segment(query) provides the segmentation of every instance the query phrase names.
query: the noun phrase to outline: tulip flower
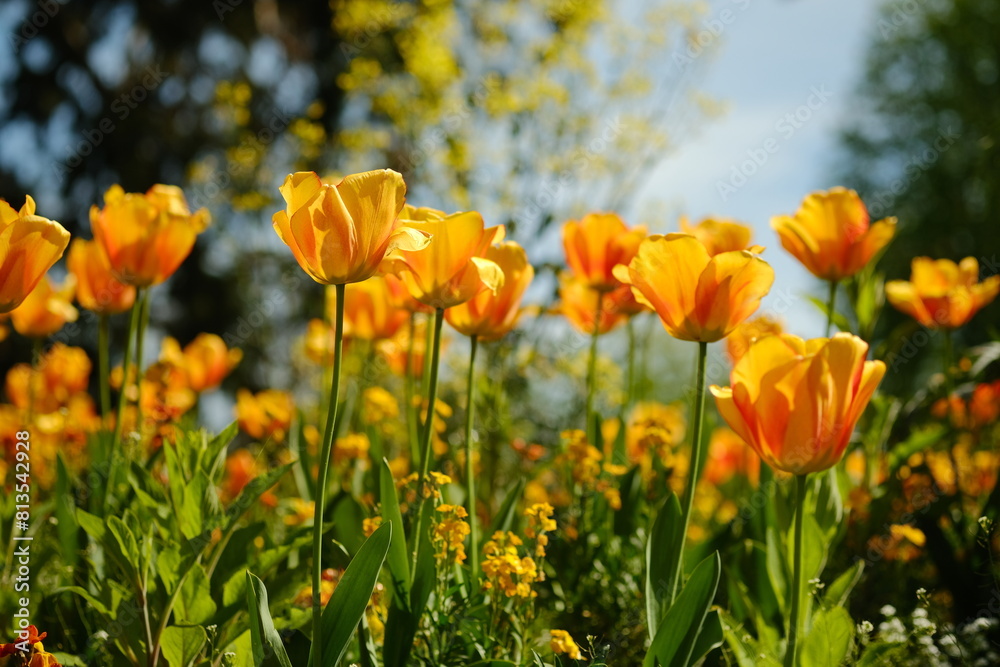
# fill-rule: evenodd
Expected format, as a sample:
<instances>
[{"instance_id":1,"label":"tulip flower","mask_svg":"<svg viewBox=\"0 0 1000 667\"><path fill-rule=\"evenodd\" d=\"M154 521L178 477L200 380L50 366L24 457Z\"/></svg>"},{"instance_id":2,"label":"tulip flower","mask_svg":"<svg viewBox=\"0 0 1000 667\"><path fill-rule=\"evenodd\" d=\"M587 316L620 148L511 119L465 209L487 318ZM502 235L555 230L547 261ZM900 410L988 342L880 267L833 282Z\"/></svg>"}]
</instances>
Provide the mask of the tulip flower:
<instances>
[{"instance_id":1,"label":"tulip flower","mask_svg":"<svg viewBox=\"0 0 1000 667\"><path fill-rule=\"evenodd\" d=\"M832 468L841 459L857 422L886 371L882 361L865 361L869 346L861 339L848 333L838 333L832 337L805 341L789 334L767 336L754 343L733 369L730 387L711 386L719 412L732 429L766 462L775 469L796 475L796 505L794 531L794 560L790 620L785 665L795 665L800 627L799 610L802 598L802 528L808 474Z\"/></svg>"},{"instance_id":2,"label":"tulip flower","mask_svg":"<svg viewBox=\"0 0 1000 667\"><path fill-rule=\"evenodd\" d=\"M358 283L346 292L344 305L345 311L344 335L350 339L372 341L392 338L409 318L409 313L400 306L409 296L404 285L400 281L390 282L383 276L374 276L365 281ZM328 291L332 313L336 306L336 292L332 289Z\"/></svg>"},{"instance_id":3,"label":"tulip flower","mask_svg":"<svg viewBox=\"0 0 1000 667\"><path fill-rule=\"evenodd\" d=\"M681 232L695 237L704 244L710 255L714 256L723 252L746 250L756 253L763 252L763 247L755 245L751 246L752 229L748 226L730 219L722 218L707 218L695 225L690 224L687 218L681 217L680 222Z\"/></svg>"},{"instance_id":4,"label":"tulip flower","mask_svg":"<svg viewBox=\"0 0 1000 667\"><path fill-rule=\"evenodd\" d=\"M374 275L385 256L395 250L416 250L428 244L426 236L405 225L399 216L404 204L406 187L400 174L391 170L383 169L346 176L338 185L324 184L315 172L299 172L287 176L280 190L287 207L273 215L273 225L279 237L291 250L302 269L318 283L330 285L361 282Z\"/></svg>"},{"instance_id":5,"label":"tulip flower","mask_svg":"<svg viewBox=\"0 0 1000 667\"><path fill-rule=\"evenodd\" d=\"M16 309L10 312L10 320L15 330L23 336L34 338L44 338L55 334L67 323L76 321L79 312L72 305L75 288L75 279L69 275L62 285L56 286L47 278L41 281Z\"/></svg>"},{"instance_id":6,"label":"tulip flower","mask_svg":"<svg viewBox=\"0 0 1000 667\"><path fill-rule=\"evenodd\" d=\"M739 325L726 339L726 350L731 362L735 365L746 352L754 341L764 336L781 334L784 330L781 322L766 315L762 315L752 319L748 320Z\"/></svg>"},{"instance_id":7,"label":"tulip flower","mask_svg":"<svg viewBox=\"0 0 1000 667\"><path fill-rule=\"evenodd\" d=\"M190 253L199 234L207 228L211 218L205 208L191 214L180 187L156 184L145 193L127 193L117 184L106 190L104 208L90 207L90 221L94 238L104 251L114 275L120 282L142 288L160 284L173 274Z\"/></svg>"},{"instance_id":8,"label":"tulip flower","mask_svg":"<svg viewBox=\"0 0 1000 667\"><path fill-rule=\"evenodd\" d=\"M725 337L756 310L773 283L774 273L771 266L749 251L729 251L712 256L704 245L693 236L681 234L669 234L665 236L651 236L640 245L638 252L627 267L623 265L616 267L615 274L623 283L631 285L636 299L656 311L668 332L677 339L712 343Z\"/></svg>"},{"instance_id":9,"label":"tulip flower","mask_svg":"<svg viewBox=\"0 0 1000 667\"><path fill-rule=\"evenodd\" d=\"M870 224L868 211L856 192L838 186L828 191L816 192L807 196L794 216L775 216L770 225L778 233L783 247L818 278L834 282L853 276L866 266L873 258L892 238L895 232L896 218L889 218Z\"/></svg>"},{"instance_id":10,"label":"tulip flower","mask_svg":"<svg viewBox=\"0 0 1000 667\"><path fill-rule=\"evenodd\" d=\"M498 265L504 273L504 282L495 294L486 290L464 303L449 308L445 315L447 322L455 329L464 335L485 340L497 340L513 329L521 315L520 302L534 275L534 269L529 263L524 248L513 242L507 242L488 248L485 257Z\"/></svg>"},{"instance_id":11,"label":"tulip flower","mask_svg":"<svg viewBox=\"0 0 1000 667\"><path fill-rule=\"evenodd\" d=\"M628 228L619 216L613 213L591 213L578 221L570 220L563 225L563 242L567 263L573 274L592 288L601 292L612 291L620 286L619 279L612 273L617 264L629 264L646 234L645 227Z\"/></svg>"},{"instance_id":12,"label":"tulip flower","mask_svg":"<svg viewBox=\"0 0 1000 667\"><path fill-rule=\"evenodd\" d=\"M814 276L829 282L826 334L830 334L835 316L836 293L841 280L852 277L863 269L889 242L895 234L896 219L890 217L870 225L868 211L856 192L839 186L828 191L815 192L807 196L794 216L775 216L770 225L778 233L783 247L804 265Z\"/></svg>"},{"instance_id":13,"label":"tulip flower","mask_svg":"<svg viewBox=\"0 0 1000 667\"><path fill-rule=\"evenodd\" d=\"M67 260L67 268L76 278L77 283L76 298L82 308L103 315L111 315L121 313L131 308L135 301L136 290L134 286L124 284L115 278L103 249L97 242L75 238L70 247Z\"/></svg>"},{"instance_id":14,"label":"tulip flower","mask_svg":"<svg viewBox=\"0 0 1000 667\"><path fill-rule=\"evenodd\" d=\"M235 410L240 429L260 442L272 438L278 442L282 442L291 425L295 409L293 398L289 393L277 390L265 390L255 394L245 389L240 389L237 393L237 400Z\"/></svg>"},{"instance_id":15,"label":"tulip flower","mask_svg":"<svg viewBox=\"0 0 1000 667\"><path fill-rule=\"evenodd\" d=\"M931 328L953 329L963 326L981 309L995 299L1000 289L1000 276L991 276L979 283L979 265L975 257L967 257L958 264L946 259L935 260L925 257L919 257L912 260L911 281L891 281L886 284L886 295L890 303L900 311L911 316L923 326Z\"/></svg>"},{"instance_id":16,"label":"tulip flower","mask_svg":"<svg viewBox=\"0 0 1000 667\"><path fill-rule=\"evenodd\" d=\"M830 339L822 338L805 341L789 334L768 336L757 340L736 364L731 375L731 387L710 387L721 414L733 429L774 469L798 475L825 470L836 464L842 456L857 421L885 372L885 364L880 361L864 361L869 346L857 336L839 332Z\"/></svg>"},{"instance_id":17,"label":"tulip flower","mask_svg":"<svg viewBox=\"0 0 1000 667\"><path fill-rule=\"evenodd\" d=\"M486 229L480 213L472 211L455 213L442 218L431 218L426 220L408 221L413 228L430 236L430 241L426 248L415 251L400 248L388 258L383 268L403 280L412 296L419 301L436 309L446 309L465 302L484 291L496 292L504 281L503 271L496 263L486 258L487 249L493 244L501 242L505 233L504 226L499 226Z\"/></svg>"},{"instance_id":18,"label":"tulip flower","mask_svg":"<svg viewBox=\"0 0 1000 667\"><path fill-rule=\"evenodd\" d=\"M0 198L0 313L7 313L19 306L53 265L63 254L69 242L70 234L58 223L35 214L35 201L28 195L20 211L16 211L5 201Z\"/></svg>"},{"instance_id":19,"label":"tulip flower","mask_svg":"<svg viewBox=\"0 0 1000 667\"><path fill-rule=\"evenodd\" d=\"M567 271L559 275L559 302L555 310L564 316L581 334L590 335L596 331L601 336L613 330L626 321L630 313L628 308L623 308L621 304L631 304L635 302L630 286L624 285L612 292L602 294L588 285L585 281L576 277ZM600 311L598 304L600 300Z\"/></svg>"},{"instance_id":20,"label":"tulip flower","mask_svg":"<svg viewBox=\"0 0 1000 667\"><path fill-rule=\"evenodd\" d=\"M201 393L218 387L224 379L242 359L242 352L239 348L229 349L221 337L214 334L202 333L182 349L177 341L171 337L165 338L162 344L161 360L171 364L178 368L184 373L187 386L196 393Z\"/></svg>"}]
</instances>

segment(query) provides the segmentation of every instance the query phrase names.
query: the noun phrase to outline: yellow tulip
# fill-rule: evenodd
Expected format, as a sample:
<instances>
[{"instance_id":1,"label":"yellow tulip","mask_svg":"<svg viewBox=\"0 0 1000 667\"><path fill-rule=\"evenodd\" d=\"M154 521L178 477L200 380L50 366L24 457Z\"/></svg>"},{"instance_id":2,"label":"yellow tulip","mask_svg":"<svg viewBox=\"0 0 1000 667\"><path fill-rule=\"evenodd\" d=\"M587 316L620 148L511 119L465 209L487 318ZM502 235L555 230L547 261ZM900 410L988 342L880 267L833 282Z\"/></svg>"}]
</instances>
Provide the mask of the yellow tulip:
<instances>
[{"instance_id":1,"label":"yellow tulip","mask_svg":"<svg viewBox=\"0 0 1000 667\"><path fill-rule=\"evenodd\" d=\"M91 227L95 240L103 250L115 277L124 284L140 287L147 287L161 283L171 276L190 253L199 234L207 228L211 218L205 208L191 214L180 187L156 184L145 193L126 193L119 185L114 185L105 192L105 204L103 210L93 205L90 210Z\"/></svg>"},{"instance_id":2,"label":"yellow tulip","mask_svg":"<svg viewBox=\"0 0 1000 667\"><path fill-rule=\"evenodd\" d=\"M344 335L351 339L372 341L390 338L408 321L409 313L400 306L409 296L404 285L399 281L390 282L386 277L376 275L363 282L358 283L345 292L345 312ZM335 312L336 302L336 293L332 288L328 288L329 312Z\"/></svg>"},{"instance_id":3,"label":"yellow tulip","mask_svg":"<svg viewBox=\"0 0 1000 667\"><path fill-rule=\"evenodd\" d=\"M495 293L504 283L504 271L494 262L485 257L490 246L503 240L505 231L503 225L486 229L480 213L472 211L455 213L442 218L428 216L425 220L407 221L413 228L430 236L430 241L426 248L415 250L399 248L386 261L383 268L401 278L414 298L432 308L445 309L466 302L485 290Z\"/></svg>"},{"instance_id":4,"label":"yellow tulip","mask_svg":"<svg viewBox=\"0 0 1000 667\"><path fill-rule=\"evenodd\" d=\"M722 252L746 250L756 253L763 252L763 247L756 245L751 246L752 229L748 226L730 219L720 218L707 218L695 225L690 224L687 218L681 217L680 222L681 233L692 235L704 244L710 255L714 256Z\"/></svg>"},{"instance_id":5,"label":"yellow tulip","mask_svg":"<svg viewBox=\"0 0 1000 667\"><path fill-rule=\"evenodd\" d=\"M446 310L446 319L451 326L464 335L476 336L485 340L496 340L504 336L515 327L522 312L520 304L525 291L533 279L534 271L523 248L515 242L506 242L498 246L491 246L486 253L486 259L493 261L502 269L505 281L495 294L485 290L467 302Z\"/></svg>"},{"instance_id":6,"label":"yellow tulip","mask_svg":"<svg viewBox=\"0 0 1000 667\"><path fill-rule=\"evenodd\" d=\"M0 313L7 313L19 306L52 266L63 254L70 240L70 234L58 223L35 214L35 201L28 195L20 211L16 211L5 201L0 198Z\"/></svg>"},{"instance_id":7,"label":"yellow tulip","mask_svg":"<svg viewBox=\"0 0 1000 667\"><path fill-rule=\"evenodd\" d=\"M75 276L77 283L76 297L81 307L104 316L120 313L132 307L136 296L136 288L121 282L114 277L107 259L101 247L94 241L75 239L71 245L67 259L67 268Z\"/></svg>"},{"instance_id":8,"label":"yellow tulip","mask_svg":"<svg viewBox=\"0 0 1000 667\"><path fill-rule=\"evenodd\" d=\"M555 311L565 316L579 332L592 336L596 330L597 335L605 334L624 323L633 312L632 305L636 303L629 286L623 285L614 291L603 293L591 287L586 281L575 276L568 272L563 272L559 279L559 303ZM596 312L600 305L600 313Z\"/></svg>"},{"instance_id":9,"label":"yellow tulip","mask_svg":"<svg viewBox=\"0 0 1000 667\"><path fill-rule=\"evenodd\" d=\"M55 334L68 322L75 322L79 313L72 305L75 288L75 280L71 274L61 286L54 286L47 277L39 283L17 308L10 312L10 320L15 330L23 336L37 338L42 338Z\"/></svg>"},{"instance_id":10,"label":"yellow tulip","mask_svg":"<svg viewBox=\"0 0 1000 667\"><path fill-rule=\"evenodd\" d=\"M280 190L287 207L273 215L273 225L279 237L290 249L303 270L317 282L328 285L361 282L374 275L385 256L395 250L417 250L427 245L428 240L424 235L405 225L399 215L403 207L406 188L401 175L395 171L384 169L346 176L338 185L324 184L315 172L299 172L287 176Z\"/></svg>"},{"instance_id":11,"label":"yellow tulip","mask_svg":"<svg viewBox=\"0 0 1000 667\"><path fill-rule=\"evenodd\" d=\"M909 315L925 327L950 329L963 326L981 309L995 299L1000 289L1000 276L992 276L979 283L979 262L973 257L967 257L958 264L946 259L935 260L925 257L919 257L912 260L910 281L891 281L886 284L886 295L890 303L900 311Z\"/></svg>"},{"instance_id":12,"label":"yellow tulip","mask_svg":"<svg viewBox=\"0 0 1000 667\"><path fill-rule=\"evenodd\" d=\"M732 429L757 452L762 459L775 469L797 475L825 470L835 465L841 458L856 424L886 371L882 361L865 361L869 345L853 334L839 333L828 339L822 338L805 341L789 334L767 336L755 342L732 370L730 387L710 386L720 413Z\"/></svg>"},{"instance_id":13,"label":"yellow tulip","mask_svg":"<svg viewBox=\"0 0 1000 667\"><path fill-rule=\"evenodd\" d=\"M731 362L735 364L746 352L755 340L764 336L783 333L784 329L781 322L766 315L762 315L742 323L726 338L726 350Z\"/></svg>"},{"instance_id":14,"label":"yellow tulip","mask_svg":"<svg viewBox=\"0 0 1000 667\"><path fill-rule=\"evenodd\" d=\"M602 292L609 292L621 286L613 272L616 265L629 263L635 255L640 244L647 232L644 227L629 228L619 216L613 213L590 213L578 221L570 220L563 225L563 242L567 263L573 274L592 288Z\"/></svg>"},{"instance_id":15,"label":"yellow tulip","mask_svg":"<svg viewBox=\"0 0 1000 667\"><path fill-rule=\"evenodd\" d=\"M702 342L713 342L724 338L757 309L763 296L767 294L774 280L774 272L768 264L749 251L730 251L711 256L705 246L692 235L670 234L665 236L652 236L643 241L636 255L627 267L623 265L615 266L615 276L624 283L630 285L637 301L655 310L669 333L677 339Z\"/></svg>"},{"instance_id":16,"label":"yellow tulip","mask_svg":"<svg viewBox=\"0 0 1000 667\"><path fill-rule=\"evenodd\" d=\"M817 277L825 280L836 281L853 276L868 264L872 259L892 238L895 232L896 218L887 218L870 225L868 211L856 191L837 187L830 190L813 193L807 196L794 216L777 216L772 219L771 226L778 233L783 247Z\"/></svg>"}]
</instances>

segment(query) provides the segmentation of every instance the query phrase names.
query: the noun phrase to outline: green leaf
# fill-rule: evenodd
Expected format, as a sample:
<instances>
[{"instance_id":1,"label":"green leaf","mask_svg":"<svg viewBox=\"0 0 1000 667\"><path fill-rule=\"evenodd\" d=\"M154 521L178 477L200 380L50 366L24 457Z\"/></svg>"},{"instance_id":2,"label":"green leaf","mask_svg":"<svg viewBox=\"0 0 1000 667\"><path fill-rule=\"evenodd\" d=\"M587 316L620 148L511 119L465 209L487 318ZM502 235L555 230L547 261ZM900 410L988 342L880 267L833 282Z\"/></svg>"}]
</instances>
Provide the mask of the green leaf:
<instances>
[{"instance_id":1,"label":"green leaf","mask_svg":"<svg viewBox=\"0 0 1000 667\"><path fill-rule=\"evenodd\" d=\"M180 576L182 560L178 545L171 545L162 549L156 556L156 570L164 586L166 593L170 594L175 590Z\"/></svg>"},{"instance_id":2,"label":"green leaf","mask_svg":"<svg viewBox=\"0 0 1000 667\"><path fill-rule=\"evenodd\" d=\"M780 537L775 529L769 526L766 532L766 567L769 580L780 612L784 616L787 600L788 582L789 578L786 568L786 561L781 552L782 545Z\"/></svg>"},{"instance_id":3,"label":"green leaf","mask_svg":"<svg viewBox=\"0 0 1000 667\"><path fill-rule=\"evenodd\" d=\"M333 536L346 547L350 554L357 554L364 541L363 521L366 513L358 501L351 494L341 493L331 504L332 506L329 513L333 523Z\"/></svg>"},{"instance_id":4,"label":"green leaf","mask_svg":"<svg viewBox=\"0 0 1000 667\"><path fill-rule=\"evenodd\" d=\"M275 628L269 612L267 592L263 583L259 578L247 571L246 576L247 583L246 587L248 611L250 619L251 641L251 651L254 666L259 667L275 665L282 667L292 667L281 640L280 636Z\"/></svg>"},{"instance_id":5,"label":"green leaf","mask_svg":"<svg viewBox=\"0 0 1000 667\"><path fill-rule=\"evenodd\" d=\"M837 478L837 467L833 466L824 473L816 474L817 482L814 487L816 509L814 517L818 526L824 533L826 542L830 542L842 525L844 503L841 496Z\"/></svg>"},{"instance_id":6,"label":"green leaf","mask_svg":"<svg viewBox=\"0 0 1000 667\"><path fill-rule=\"evenodd\" d=\"M675 494L670 492L657 514L650 531L646 546L646 562L645 595L647 618L647 629L652 640L670 604L674 589L677 565L683 546L683 522L680 504Z\"/></svg>"},{"instance_id":7,"label":"green leaf","mask_svg":"<svg viewBox=\"0 0 1000 667\"><path fill-rule=\"evenodd\" d=\"M679 595L662 620L643 662L644 667L654 667L658 664L664 667L686 667L690 661L696 640L704 625L705 620L716 593L721 573L721 561L717 551L703 560L695 569Z\"/></svg>"},{"instance_id":8,"label":"green leaf","mask_svg":"<svg viewBox=\"0 0 1000 667\"><path fill-rule=\"evenodd\" d=\"M206 631L200 626L170 626L163 631L160 641L163 656L170 667L188 667L200 654L207 639Z\"/></svg>"},{"instance_id":9,"label":"green leaf","mask_svg":"<svg viewBox=\"0 0 1000 667\"><path fill-rule=\"evenodd\" d=\"M702 628L698 635L693 648L687 665L691 666L696 664L700 661L711 651L722 646L724 639L723 630L718 610L712 610L706 616Z\"/></svg>"},{"instance_id":10,"label":"green leaf","mask_svg":"<svg viewBox=\"0 0 1000 667\"><path fill-rule=\"evenodd\" d=\"M472 663L468 663L466 667L516 667L516 663L504 660L485 660Z\"/></svg>"},{"instance_id":11,"label":"green leaf","mask_svg":"<svg viewBox=\"0 0 1000 667\"><path fill-rule=\"evenodd\" d=\"M255 504L259 497L277 483L280 478L291 468L294 463L287 463L279 466L255 478L248 483L240 494L226 510L227 521L222 533L229 533L239 518Z\"/></svg>"},{"instance_id":12,"label":"green leaf","mask_svg":"<svg viewBox=\"0 0 1000 667\"><path fill-rule=\"evenodd\" d=\"M405 606L409 605L409 592L411 584L411 577L409 567L409 558L402 517L394 481L388 462L383 457L382 464L382 473L380 477L380 490L382 514L383 521L393 524L391 543L387 557L387 564L392 580L392 586L395 600Z\"/></svg>"},{"instance_id":13,"label":"green leaf","mask_svg":"<svg viewBox=\"0 0 1000 667\"><path fill-rule=\"evenodd\" d=\"M193 478L184 488L182 492L182 500L178 510L178 520L180 529L185 538L191 540L202 533L205 527L204 514L206 495L211 487L211 483L207 475L203 471L198 471Z\"/></svg>"},{"instance_id":14,"label":"green leaf","mask_svg":"<svg viewBox=\"0 0 1000 667\"><path fill-rule=\"evenodd\" d=\"M212 481L216 482L221 478L226 458L226 449L238 433L238 423L234 421L208 442L202 455L202 468Z\"/></svg>"},{"instance_id":15,"label":"green leaf","mask_svg":"<svg viewBox=\"0 0 1000 667\"><path fill-rule=\"evenodd\" d=\"M175 613L179 623L202 624L207 624L216 612L217 606L211 594L208 578L201 566L194 565L183 582L175 607Z\"/></svg>"},{"instance_id":16,"label":"green leaf","mask_svg":"<svg viewBox=\"0 0 1000 667\"><path fill-rule=\"evenodd\" d=\"M66 466L62 453L57 452L57 475L55 493L55 514L57 522L57 530L61 552L60 559L69 570L75 569L79 556L78 532L79 528L75 519L75 506L74 495L71 489L72 483L71 476Z\"/></svg>"},{"instance_id":17,"label":"green leaf","mask_svg":"<svg viewBox=\"0 0 1000 667\"><path fill-rule=\"evenodd\" d=\"M911 650L906 643L875 643L867 646L857 663L857 667L883 667L887 665L904 664L905 659L911 655Z\"/></svg>"},{"instance_id":18,"label":"green leaf","mask_svg":"<svg viewBox=\"0 0 1000 667\"><path fill-rule=\"evenodd\" d=\"M802 643L800 664L812 667L838 667L845 659L852 646L854 630L854 623L848 612L843 607L835 607L819 611L814 617L812 627Z\"/></svg>"},{"instance_id":19,"label":"green leaf","mask_svg":"<svg viewBox=\"0 0 1000 667\"><path fill-rule=\"evenodd\" d=\"M501 531L509 531L517 514L517 504L522 495L525 484L524 479L519 479L516 483L508 492L503 501L497 514L494 516L491 527L491 535L496 532Z\"/></svg>"},{"instance_id":20,"label":"green leaf","mask_svg":"<svg viewBox=\"0 0 1000 667\"><path fill-rule=\"evenodd\" d=\"M852 591L861 578L864 570L865 564L865 560L858 560L854 565L839 576L826 590L824 594L823 603L823 607L842 607L846 605L849 596Z\"/></svg>"},{"instance_id":21,"label":"green leaf","mask_svg":"<svg viewBox=\"0 0 1000 667\"><path fill-rule=\"evenodd\" d=\"M365 541L345 571L322 615L322 631L319 635L323 642L324 667L336 667L343 656L371 598L383 564L390 547L392 536L392 523L381 526Z\"/></svg>"},{"instance_id":22,"label":"green leaf","mask_svg":"<svg viewBox=\"0 0 1000 667\"><path fill-rule=\"evenodd\" d=\"M81 508L77 508L76 513L76 521L88 536L95 542L102 542L106 536L107 530L104 520L97 516L86 511Z\"/></svg>"},{"instance_id":23,"label":"green leaf","mask_svg":"<svg viewBox=\"0 0 1000 667\"><path fill-rule=\"evenodd\" d=\"M126 525L120 517L112 515L107 520L107 527L109 531L115 539L123 556L128 564L131 565L135 572L141 572L139 547L135 537L131 531Z\"/></svg>"},{"instance_id":24,"label":"green leaf","mask_svg":"<svg viewBox=\"0 0 1000 667\"><path fill-rule=\"evenodd\" d=\"M103 616L109 621L114 619L112 613L107 607L104 602L97 598L84 588L77 586L68 586L60 588L57 592L68 592L77 594L85 600L91 608Z\"/></svg>"}]
</instances>

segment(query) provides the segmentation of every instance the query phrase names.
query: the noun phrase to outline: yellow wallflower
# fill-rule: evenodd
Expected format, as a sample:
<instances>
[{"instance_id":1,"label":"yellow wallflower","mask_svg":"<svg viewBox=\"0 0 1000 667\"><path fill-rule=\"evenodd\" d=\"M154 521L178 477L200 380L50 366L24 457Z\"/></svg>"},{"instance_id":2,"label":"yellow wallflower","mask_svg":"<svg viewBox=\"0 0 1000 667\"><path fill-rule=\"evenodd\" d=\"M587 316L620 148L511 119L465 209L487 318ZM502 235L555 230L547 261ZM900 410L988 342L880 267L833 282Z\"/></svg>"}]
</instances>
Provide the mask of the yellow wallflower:
<instances>
[{"instance_id":1,"label":"yellow wallflower","mask_svg":"<svg viewBox=\"0 0 1000 667\"><path fill-rule=\"evenodd\" d=\"M464 543L470 532L470 527L466 520L468 515L464 507L459 505L441 504L436 508L435 519L432 530L432 543L435 548L435 557L439 562L460 564L464 562L466 558Z\"/></svg>"},{"instance_id":2,"label":"yellow wallflower","mask_svg":"<svg viewBox=\"0 0 1000 667\"><path fill-rule=\"evenodd\" d=\"M579 647L567 631L554 629L550 631L551 638L550 643L550 647L554 654L561 655L566 655L569 659L576 660L582 660L582 655Z\"/></svg>"}]
</instances>

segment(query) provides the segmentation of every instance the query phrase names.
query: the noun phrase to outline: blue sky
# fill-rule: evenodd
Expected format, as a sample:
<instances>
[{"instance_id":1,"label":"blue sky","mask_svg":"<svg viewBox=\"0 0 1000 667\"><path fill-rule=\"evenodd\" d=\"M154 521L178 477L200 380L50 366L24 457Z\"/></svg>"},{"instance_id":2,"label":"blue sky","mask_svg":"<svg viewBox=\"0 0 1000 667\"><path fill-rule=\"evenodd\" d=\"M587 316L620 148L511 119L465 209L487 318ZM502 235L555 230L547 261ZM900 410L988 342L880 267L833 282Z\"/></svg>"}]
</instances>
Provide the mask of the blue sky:
<instances>
[{"instance_id":1,"label":"blue sky","mask_svg":"<svg viewBox=\"0 0 1000 667\"><path fill-rule=\"evenodd\" d=\"M802 295L825 293L816 280L782 249L768 222L773 215L794 212L807 192L839 185L831 180L839 128L850 113L855 87L861 78L868 45L877 31L877 2L867 0L722 0L712 4L703 21L707 29L713 20L729 19L720 32L720 47L695 87L726 103L727 113L706 123L660 164L642 192L638 212L663 207L696 218L712 215L735 218L755 227L755 241L767 247L764 256L776 270L775 288L762 307L762 312L776 311L797 335L822 336L824 319ZM733 169L741 175L752 172L743 183Z\"/></svg>"}]
</instances>

